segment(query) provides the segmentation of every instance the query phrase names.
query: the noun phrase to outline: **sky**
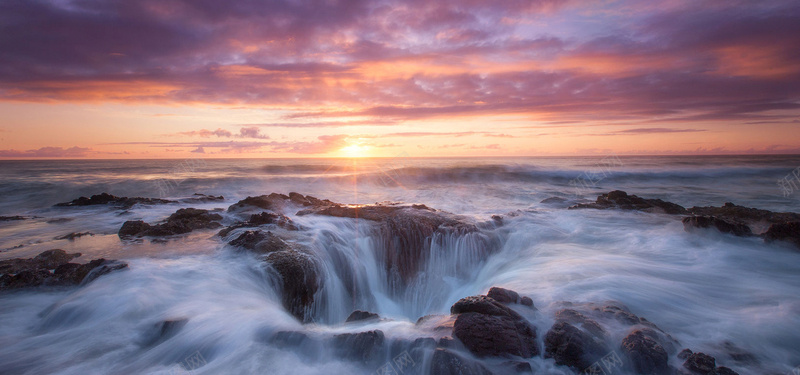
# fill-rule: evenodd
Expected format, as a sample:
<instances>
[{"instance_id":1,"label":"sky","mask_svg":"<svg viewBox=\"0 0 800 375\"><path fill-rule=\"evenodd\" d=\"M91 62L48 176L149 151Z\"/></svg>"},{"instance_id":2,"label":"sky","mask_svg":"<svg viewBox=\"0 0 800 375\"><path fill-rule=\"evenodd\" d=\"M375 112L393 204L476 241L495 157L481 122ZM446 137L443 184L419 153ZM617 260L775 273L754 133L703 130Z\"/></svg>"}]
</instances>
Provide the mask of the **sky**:
<instances>
[{"instance_id":1,"label":"sky","mask_svg":"<svg viewBox=\"0 0 800 375\"><path fill-rule=\"evenodd\" d=\"M800 153L800 1L676 0L652 1L604 0L438 0L284 0L1 0L0 15L0 159L75 158L379 157L480 156L484 157L631 154L741 154Z\"/></svg>"}]
</instances>

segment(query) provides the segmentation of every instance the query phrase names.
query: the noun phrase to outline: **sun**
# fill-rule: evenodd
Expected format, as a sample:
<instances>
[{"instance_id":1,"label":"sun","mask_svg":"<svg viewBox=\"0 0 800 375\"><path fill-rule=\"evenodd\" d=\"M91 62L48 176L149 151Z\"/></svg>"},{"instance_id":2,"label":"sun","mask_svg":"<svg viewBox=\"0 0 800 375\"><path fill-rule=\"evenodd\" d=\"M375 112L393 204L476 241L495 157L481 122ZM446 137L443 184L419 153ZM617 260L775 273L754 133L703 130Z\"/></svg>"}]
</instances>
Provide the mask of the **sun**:
<instances>
[{"instance_id":1,"label":"sun","mask_svg":"<svg viewBox=\"0 0 800 375\"><path fill-rule=\"evenodd\" d=\"M347 146L340 149L340 153L344 156L354 158L364 157L368 157L369 147L357 144L352 144Z\"/></svg>"}]
</instances>

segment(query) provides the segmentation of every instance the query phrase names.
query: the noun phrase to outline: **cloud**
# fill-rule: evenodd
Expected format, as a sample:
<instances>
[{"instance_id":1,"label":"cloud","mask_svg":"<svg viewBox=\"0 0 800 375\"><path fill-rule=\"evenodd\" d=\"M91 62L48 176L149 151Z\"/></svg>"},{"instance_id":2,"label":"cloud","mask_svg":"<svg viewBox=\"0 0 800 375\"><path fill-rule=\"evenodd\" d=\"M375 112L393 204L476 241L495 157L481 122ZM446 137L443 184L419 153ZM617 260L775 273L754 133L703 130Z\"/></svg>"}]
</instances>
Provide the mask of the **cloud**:
<instances>
[{"instance_id":1,"label":"cloud","mask_svg":"<svg viewBox=\"0 0 800 375\"><path fill-rule=\"evenodd\" d=\"M79 158L87 156L91 152L91 148L84 148L75 146L70 148L54 147L43 147L38 149L21 151L11 149L9 150L0 150L0 157L7 158Z\"/></svg>"},{"instance_id":2,"label":"cloud","mask_svg":"<svg viewBox=\"0 0 800 375\"><path fill-rule=\"evenodd\" d=\"M200 146L191 151L193 153L205 153L205 151L204 147Z\"/></svg>"},{"instance_id":3,"label":"cloud","mask_svg":"<svg viewBox=\"0 0 800 375\"><path fill-rule=\"evenodd\" d=\"M3 29L0 38L0 101L75 101L240 106L285 110L285 120L242 127L316 127L379 126L426 119L517 114L555 123L618 120L658 122L777 121L796 118L800 103L800 10L792 0L680 2L657 5L646 2L581 2L562 0L513 0L500 2L483 0L281 1L274 2L193 0L148 1L100 0L69 1L0 1ZM221 129L186 132L189 136L232 138L238 134ZM594 27L583 27L589 19Z\"/></svg>"},{"instance_id":4,"label":"cloud","mask_svg":"<svg viewBox=\"0 0 800 375\"><path fill-rule=\"evenodd\" d=\"M267 139L269 139L269 136L260 134L260 129L257 127L242 127L238 136L238 137L243 138Z\"/></svg>"},{"instance_id":5,"label":"cloud","mask_svg":"<svg viewBox=\"0 0 800 375\"><path fill-rule=\"evenodd\" d=\"M202 129L197 131L181 132L177 134L183 135L190 136L197 136L207 138L214 136L219 137L231 137L233 134L229 131L219 128L213 131L205 129Z\"/></svg>"},{"instance_id":6,"label":"cloud","mask_svg":"<svg viewBox=\"0 0 800 375\"><path fill-rule=\"evenodd\" d=\"M611 133L603 134L604 135L635 135L654 134L677 133L700 132L707 131L702 129L687 129L665 128L637 128L633 129L628 129L617 131Z\"/></svg>"}]
</instances>

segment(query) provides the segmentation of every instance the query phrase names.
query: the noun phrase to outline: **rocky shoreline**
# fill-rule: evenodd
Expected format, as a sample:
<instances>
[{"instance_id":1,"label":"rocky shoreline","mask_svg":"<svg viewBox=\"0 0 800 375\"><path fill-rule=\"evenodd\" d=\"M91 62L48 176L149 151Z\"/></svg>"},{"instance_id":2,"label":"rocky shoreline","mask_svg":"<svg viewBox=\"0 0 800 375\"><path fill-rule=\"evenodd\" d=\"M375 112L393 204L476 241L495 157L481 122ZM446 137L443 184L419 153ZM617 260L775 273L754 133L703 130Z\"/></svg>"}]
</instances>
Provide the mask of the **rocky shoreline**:
<instances>
[{"instance_id":1,"label":"rocky shoreline","mask_svg":"<svg viewBox=\"0 0 800 375\"><path fill-rule=\"evenodd\" d=\"M426 363L426 369L413 371L435 375L533 373L528 358L541 357L578 373L609 373L612 367L624 373L643 374L718 375L737 374L732 368L758 360L729 342L730 359L718 364L714 357L685 348L674 338L646 319L638 316L618 302L586 303L560 302L557 309L547 312L537 310L532 299L507 289L492 287L486 295L466 296L451 306L450 315L421 316L415 325L436 334L411 341L390 341L380 329L322 337L298 331L283 331L267 335L261 340L301 352L323 347L334 347L337 356L369 366L378 366L387 359L405 353L413 363ZM401 290L422 270L426 252L437 236L458 236L475 235L481 245L479 257L487 258L500 248L492 230L504 226L502 215L482 222L417 204L379 203L368 205L347 205L296 193L273 194L244 198L223 210L181 208L160 223L149 223L139 220L126 220L117 233L122 241L146 238L167 239L195 231L218 230L217 236L230 251L243 251L255 256L281 280L281 297L284 308L302 323L314 322L313 309L317 292L323 287L321 260L300 240L309 238L308 229L294 222L289 216L317 215L346 219L362 219L374 229L381 244L380 258L394 288ZM658 199L645 199L619 190L598 196L596 202L573 205L569 209L631 210L680 216L686 232L713 230L740 237L762 237L766 242L785 241L800 249L800 215L749 208L727 203L720 207L685 207ZM80 255L56 249L44 252L33 258L0 261L0 291L46 286L62 287L84 285L103 275L128 268L126 262L98 259L82 264L69 262ZM56 206L63 207L106 205L126 210L137 204L170 204L178 202L159 199L117 197L104 193L89 198L83 197ZM362 324L382 319L376 313L357 310L342 324ZM165 321L161 336L179 331L184 324ZM199 195L186 201L224 201L222 197ZM70 239L91 234L87 232L64 237ZM23 216L12 216L2 220L25 220ZM154 337L154 344L165 338Z\"/></svg>"}]
</instances>

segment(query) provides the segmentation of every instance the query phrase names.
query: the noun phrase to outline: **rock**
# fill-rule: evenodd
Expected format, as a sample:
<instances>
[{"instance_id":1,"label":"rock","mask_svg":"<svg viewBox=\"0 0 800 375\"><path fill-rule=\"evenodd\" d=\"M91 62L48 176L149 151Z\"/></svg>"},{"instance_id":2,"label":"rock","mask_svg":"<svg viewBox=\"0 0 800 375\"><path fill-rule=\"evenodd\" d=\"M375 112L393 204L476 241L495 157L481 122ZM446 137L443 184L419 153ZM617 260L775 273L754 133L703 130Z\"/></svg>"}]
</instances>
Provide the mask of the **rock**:
<instances>
[{"instance_id":1,"label":"rock","mask_svg":"<svg viewBox=\"0 0 800 375\"><path fill-rule=\"evenodd\" d=\"M707 206L709 207L693 207L688 209L689 213L696 216L712 216L728 220L736 220L751 225L764 222L770 224L782 223L796 221L800 221L800 214L784 212L775 212L759 209L740 206L728 202L720 207Z\"/></svg>"},{"instance_id":2,"label":"rock","mask_svg":"<svg viewBox=\"0 0 800 375\"><path fill-rule=\"evenodd\" d=\"M26 218L21 216L0 216L0 221L13 221L26 220Z\"/></svg>"},{"instance_id":3,"label":"rock","mask_svg":"<svg viewBox=\"0 0 800 375\"><path fill-rule=\"evenodd\" d=\"M553 358L557 364L568 366L578 371L582 371L590 366L605 355L610 352L609 348L602 342L598 340L576 327L564 321L558 321L553 326L546 334L544 339L545 347L545 358Z\"/></svg>"},{"instance_id":4,"label":"rock","mask_svg":"<svg viewBox=\"0 0 800 375\"><path fill-rule=\"evenodd\" d=\"M516 374L525 373L533 373L533 370L529 362L517 361L512 361L504 363L504 364L508 369L510 373L518 373Z\"/></svg>"},{"instance_id":5,"label":"rock","mask_svg":"<svg viewBox=\"0 0 800 375\"><path fill-rule=\"evenodd\" d=\"M682 366L696 374L707 375L713 375L716 368L715 358L708 355L704 353L692 353L686 360Z\"/></svg>"},{"instance_id":6,"label":"rock","mask_svg":"<svg viewBox=\"0 0 800 375\"><path fill-rule=\"evenodd\" d=\"M13 259L0 261L0 273L4 274L0 278L0 290L4 290L40 286L65 286L83 284L87 283L104 274L127 267L127 263L116 261L107 261L103 259L93 260L86 264L69 263L73 258L80 257L80 253L69 254L59 249L46 251L30 259Z\"/></svg>"},{"instance_id":7,"label":"rock","mask_svg":"<svg viewBox=\"0 0 800 375\"><path fill-rule=\"evenodd\" d=\"M716 375L739 375L738 373L727 367L721 366L716 368L713 374Z\"/></svg>"},{"instance_id":8,"label":"rock","mask_svg":"<svg viewBox=\"0 0 800 375\"><path fill-rule=\"evenodd\" d=\"M54 239L57 240L66 240L73 241L77 238L84 236L94 236L94 234L90 232L74 232L64 235L55 237Z\"/></svg>"},{"instance_id":9,"label":"rock","mask_svg":"<svg viewBox=\"0 0 800 375\"><path fill-rule=\"evenodd\" d=\"M800 249L800 222L795 221L793 222L788 222L772 224L768 229L764 235L765 242L772 242L778 240L785 241L793 244Z\"/></svg>"},{"instance_id":10,"label":"rock","mask_svg":"<svg viewBox=\"0 0 800 375\"><path fill-rule=\"evenodd\" d=\"M565 198L559 197L550 197L540 201L540 203L547 204L558 204L563 203L567 201Z\"/></svg>"},{"instance_id":11,"label":"rock","mask_svg":"<svg viewBox=\"0 0 800 375\"><path fill-rule=\"evenodd\" d=\"M120 229L118 235L122 238L137 236L165 236L188 233L194 230L203 229L211 229L221 227L219 221L222 220L222 216L218 214L209 212L208 210L191 208L184 208L178 210L167 218L165 222L160 224L154 225L147 224L142 221L126 221Z\"/></svg>"},{"instance_id":12,"label":"rock","mask_svg":"<svg viewBox=\"0 0 800 375\"><path fill-rule=\"evenodd\" d=\"M163 204L174 203L174 201L154 198L132 197L133 198L123 197L118 197L104 192L98 195L93 195L89 198L85 197L81 197L69 202L59 203L54 206L61 207L85 206L98 205L104 205L111 204L125 209L130 208L136 204Z\"/></svg>"},{"instance_id":13,"label":"rock","mask_svg":"<svg viewBox=\"0 0 800 375\"><path fill-rule=\"evenodd\" d=\"M150 225L140 220L134 221L128 221L124 222L117 235L121 238L135 236L139 236L148 231L151 227Z\"/></svg>"},{"instance_id":14,"label":"rock","mask_svg":"<svg viewBox=\"0 0 800 375\"><path fill-rule=\"evenodd\" d=\"M536 343L536 329L523 319L506 315L490 315L473 312L459 314L454 324L453 333L472 353L480 357L493 356L503 356L512 355L527 358L533 357L539 353Z\"/></svg>"},{"instance_id":15,"label":"rock","mask_svg":"<svg viewBox=\"0 0 800 375\"><path fill-rule=\"evenodd\" d=\"M492 372L479 363L460 356L446 349L440 348L436 348L432 357L430 371L430 375L492 375Z\"/></svg>"},{"instance_id":16,"label":"rock","mask_svg":"<svg viewBox=\"0 0 800 375\"><path fill-rule=\"evenodd\" d=\"M223 196L219 196L207 195L199 193L194 193L193 196L187 199L183 199L182 201L187 202L203 202L201 203L211 202L224 201L224 197Z\"/></svg>"},{"instance_id":17,"label":"rock","mask_svg":"<svg viewBox=\"0 0 800 375\"><path fill-rule=\"evenodd\" d=\"M451 306L451 314L460 314L472 312L482 314L494 316L504 316L516 319L523 319L520 315L508 307L490 297L480 295L482 296L476 296L466 297L461 299Z\"/></svg>"},{"instance_id":18,"label":"rock","mask_svg":"<svg viewBox=\"0 0 800 375\"><path fill-rule=\"evenodd\" d=\"M677 356L678 359L685 360L689 358L693 353L690 349L686 348L688 349L683 349Z\"/></svg>"},{"instance_id":19,"label":"rock","mask_svg":"<svg viewBox=\"0 0 800 375\"><path fill-rule=\"evenodd\" d=\"M295 250L288 250L270 253L267 257L266 260L278 274L281 278L282 282L282 301L284 306L290 313L301 321L306 322L311 321L310 308L314 300L314 295L320 287L316 265L310 256Z\"/></svg>"},{"instance_id":20,"label":"rock","mask_svg":"<svg viewBox=\"0 0 800 375\"><path fill-rule=\"evenodd\" d=\"M668 352L652 337L658 335L654 331L647 329L641 329L634 331L624 338L622 342L621 349L623 353L629 360L637 374L666 374L670 373L670 369L668 365Z\"/></svg>"},{"instance_id":21,"label":"rock","mask_svg":"<svg viewBox=\"0 0 800 375\"><path fill-rule=\"evenodd\" d=\"M519 303L520 297L518 293L514 291L498 287L492 287L487 294L487 296L499 302L504 303Z\"/></svg>"},{"instance_id":22,"label":"rock","mask_svg":"<svg viewBox=\"0 0 800 375\"><path fill-rule=\"evenodd\" d=\"M524 297L521 297L520 304L536 309L531 298L526 296L522 296Z\"/></svg>"},{"instance_id":23,"label":"rock","mask_svg":"<svg viewBox=\"0 0 800 375\"><path fill-rule=\"evenodd\" d=\"M297 347L303 345L311 340L309 336L302 332L296 331L279 331L269 338L269 342L279 347Z\"/></svg>"},{"instance_id":24,"label":"rock","mask_svg":"<svg viewBox=\"0 0 800 375\"><path fill-rule=\"evenodd\" d=\"M289 197L283 194L271 193L273 194L253 197L249 196L228 207L228 212L238 212L254 208L253 207L272 211L276 213L282 213L287 204Z\"/></svg>"},{"instance_id":25,"label":"rock","mask_svg":"<svg viewBox=\"0 0 800 375\"><path fill-rule=\"evenodd\" d=\"M383 332L378 330L364 332L340 334L333 337L331 346L337 355L347 359L364 363L369 363L379 359L385 350L385 338Z\"/></svg>"},{"instance_id":26,"label":"rock","mask_svg":"<svg viewBox=\"0 0 800 375\"><path fill-rule=\"evenodd\" d=\"M727 233L742 237L752 236L753 234L749 226L744 223L729 219L724 219L711 216L692 216L684 218L682 221L686 232L692 232L699 228L714 228L722 233Z\"/></svg>"},{"instance_id":27,"label":"rock","mask_svg":"<svg viewBox=\"0 0 800 375\"><path fill-rule=\"evenodd\" d=\"M616 190L599 196L595 203L581 204L569 207L569 209L583 209L587 208L600 209L607 209L614 208L626 210L636 210L650 212L662 212L668 214L684 214L688 211L683 207L671 202L664 201L660 199L647 199L641 198L635 195L629 195L623 191Z\"/></svg>"},{"instance_id":28,"label":"rock","mask_svg":"<svg viewBox=\"0 0 800 375\"><path fill-rule=\"evenodd\" d=\"M236 238L228 243L229 245L241 247L259 254L267 254L291 249L291 246L280 238L270 232L256 231L245 231Z\"/></svg>"},{"instance_id":29,"label":"rock","mask_svg":"<svg viewBox=\"0 0 800 375\"><path fill-rule=\"evenodd\" d=\"M365 311L356 310L350 314L346 320L346 322L352 322L368 320L376 320L381 317L377 314Z\"/></svg>"}]
</instances>

